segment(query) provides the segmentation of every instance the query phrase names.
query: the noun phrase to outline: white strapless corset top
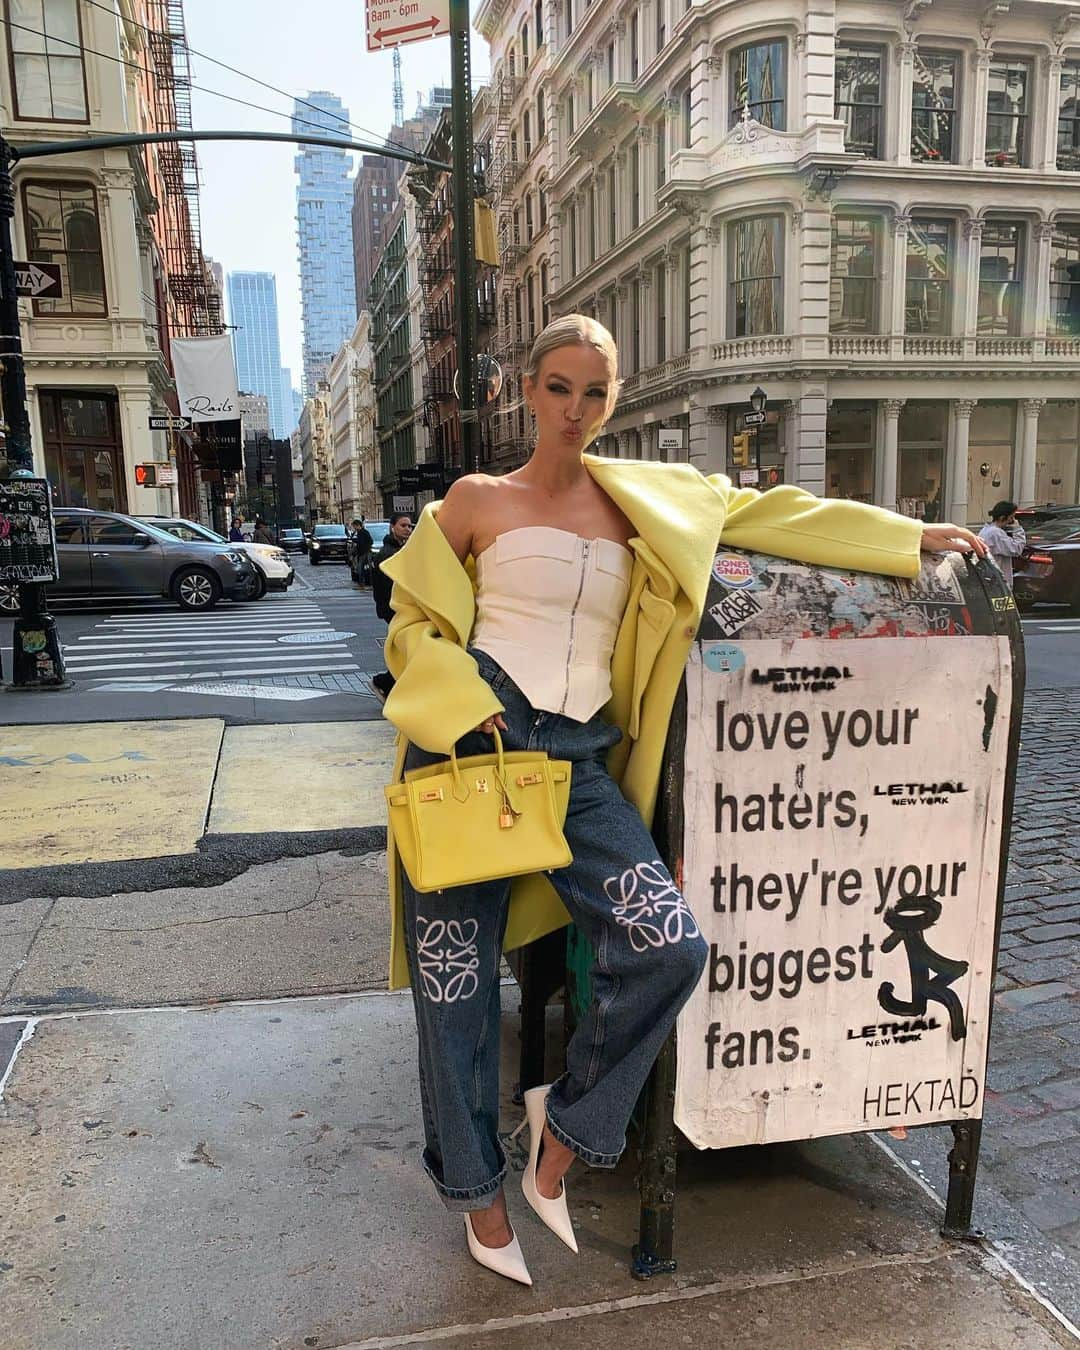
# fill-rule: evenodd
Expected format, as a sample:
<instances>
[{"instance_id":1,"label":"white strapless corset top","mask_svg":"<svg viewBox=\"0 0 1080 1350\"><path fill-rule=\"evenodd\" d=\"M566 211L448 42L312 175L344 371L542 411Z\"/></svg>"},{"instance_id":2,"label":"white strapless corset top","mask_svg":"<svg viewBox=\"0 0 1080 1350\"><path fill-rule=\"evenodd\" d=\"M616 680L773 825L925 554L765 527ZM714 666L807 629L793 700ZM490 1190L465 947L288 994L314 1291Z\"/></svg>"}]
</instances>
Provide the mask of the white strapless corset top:
<instances>
[{"instance_id":1,"label":"white strapless corset top","mask_svg":"<svg viewBox=\"0 0 1080 1350\"><path fill-rule=\"evenodd\" d=\"M478 585L477 616L471 644L493 657L537 709L560 714L586 723L611 697L611 657L629 593L633 557L626 547L605 539L588 539L549 525L514 528L498 536L476 559Z\"/></svg>"}]
</instances>

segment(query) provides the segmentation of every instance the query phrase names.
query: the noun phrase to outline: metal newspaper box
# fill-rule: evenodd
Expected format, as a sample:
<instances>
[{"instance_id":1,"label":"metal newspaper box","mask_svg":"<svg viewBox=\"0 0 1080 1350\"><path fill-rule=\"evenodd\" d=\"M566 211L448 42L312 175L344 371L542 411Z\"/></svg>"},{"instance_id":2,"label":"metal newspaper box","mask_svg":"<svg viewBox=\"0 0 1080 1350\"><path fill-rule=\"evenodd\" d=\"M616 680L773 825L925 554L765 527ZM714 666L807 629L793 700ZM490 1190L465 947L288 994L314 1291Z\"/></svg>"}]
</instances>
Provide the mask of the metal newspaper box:
<instances>
[{"instance_id":1,"label":"metal newspaper box","mask_svg":"<svg viewBox=\"0 0 1080 1350\"><path fill-rule=\"evenodd\" d=\"M677 1131L702 1150L933 1123L953 1125L945 1233L968 1236L981 1125L991 1006L1025 676L1021 630L1012 598L993 565L957 555L927 557L917 580L902 581L724 549L716 556L707 604L672 722L657 827L658 840L710 947L709 963L649 1081L642 1108L641 1230L633 1269L641 1277L672 1268Z\"/></svg>"}]
</instances>

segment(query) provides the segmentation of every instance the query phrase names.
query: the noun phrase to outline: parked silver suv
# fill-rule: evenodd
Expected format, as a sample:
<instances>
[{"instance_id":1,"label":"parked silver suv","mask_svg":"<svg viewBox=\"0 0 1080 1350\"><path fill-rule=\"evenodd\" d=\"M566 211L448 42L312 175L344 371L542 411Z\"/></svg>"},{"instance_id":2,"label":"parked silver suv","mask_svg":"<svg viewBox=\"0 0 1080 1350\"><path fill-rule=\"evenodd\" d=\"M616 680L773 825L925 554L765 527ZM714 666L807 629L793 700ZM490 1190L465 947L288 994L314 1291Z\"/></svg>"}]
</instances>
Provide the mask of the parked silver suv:
<instances>
[{"instance_id":1,"label":"parked silver suv","mask_svg":"<svg viewBox=\"0 0 1080 1350\"><path fill-rule=\"evenodd\" d=\"M240 601L254 598L260 593L259 576L249 557L229 544L182 540L156 526L120 513L63 507L54 509L60 579L49 587L50 596L111 599L159 595L173 598L183 609L204 611L213 607L222 597ZM0 612L12 613L18 610L17 585L0 582Z\"/></svg>"}]
</instances>

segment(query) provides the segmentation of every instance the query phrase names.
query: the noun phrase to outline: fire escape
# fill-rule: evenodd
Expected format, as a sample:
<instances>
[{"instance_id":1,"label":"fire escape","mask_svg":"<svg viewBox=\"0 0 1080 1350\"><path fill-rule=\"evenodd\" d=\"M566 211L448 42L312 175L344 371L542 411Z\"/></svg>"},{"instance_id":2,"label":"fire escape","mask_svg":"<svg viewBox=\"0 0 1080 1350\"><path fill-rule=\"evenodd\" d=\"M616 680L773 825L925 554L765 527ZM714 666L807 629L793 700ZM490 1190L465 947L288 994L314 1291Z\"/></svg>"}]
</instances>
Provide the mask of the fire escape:
<instances>
[{"instance_id":1,"label":"fire escape","mask_svg":"<svg viewBox=\"0 0 1080 1350\"><path fill-rule=\"evenodd\" d=\"M161 204L169 224L165 236L165 264L168 286L177 308L181 336L213 335L222 331L221 300L210 281L202 254L198 167L194 141L163 143L157 149L157 162L168 200ZM191 76L182 0L149 0L150 24L149 46L154 77L156 123L159 130L191 130Z\"/></svg>"},{"instance_id":2,"label":"fire escape","mask_svg":"<svg viewBox=\"0 0 1080 1350\"><path fill-rule=\"evenodd\" d=\"M512 116L514 101L522 83L505 60L493 81L493 126L490 182L493 192L497 220L500 267L494 331L491 342L492 353L506 372L519 372L526 356L525 336L517 320L515 296L519 266L527 251L527 243L521 235L514 189L525 167ZM519 444L517 415L498 412L495 416L494 437L497 457L504 459L518 456L525 446Z\"/></svg>"}]
</instances>

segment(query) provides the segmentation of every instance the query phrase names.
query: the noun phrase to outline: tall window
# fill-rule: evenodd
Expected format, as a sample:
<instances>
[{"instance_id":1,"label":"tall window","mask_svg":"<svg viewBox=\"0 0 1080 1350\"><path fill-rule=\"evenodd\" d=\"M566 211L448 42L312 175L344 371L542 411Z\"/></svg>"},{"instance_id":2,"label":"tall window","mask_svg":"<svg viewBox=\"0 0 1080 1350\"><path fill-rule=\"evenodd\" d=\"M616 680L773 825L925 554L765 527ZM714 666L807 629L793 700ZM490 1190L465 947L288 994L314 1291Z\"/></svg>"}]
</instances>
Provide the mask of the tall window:
<instances>
[{"instance_id":1,"label":"tall window","mask_svg":"<svg viewBox=\"0 0 1080 1350\"><path fill-rule=\"evenodd\" d=\"M565 34L568 38L573 31L574 21L574 15L573 0L565 0L564 14Z\"/></svg>"},{"instance_id":2,"label":"tall window","mask_svg":"<svg viewBox=\"0 0 1080 1350\"><path fill-rule=\"evenodd\" d=\"M546 179L540 179L538 185L539 223L540 230L546 228L548 219L547 190Z\"/></svg>"},{"instance_id":3,"label":"tall window","mask_svg":"<svg viewBox=\"0 0 1080 1350\"><path fill-rule=\"evenodd\" d=\"M656 183L658 192L666 180L667 157L666 134L666 114L662 112L655 125L656 165Z\"/></svg>"},{"instance_id":4,"label":"tall window","mask_svg":"<svg viewBox=\"0 0 1080 1350\"><path fill-rule=\"evenodd\" d=\"M951 327L952 223L941 220L918 219L912 221L907 233L905 311L905 331L914 334L949 334Z\"/></svg>"},{"instance_id":5,"label":"tall window","mask_svg":"<svg viewBox=\"0 0 1080 1350\"><path fill-rule=\"evenodd\" d=\"M525 211L525 221L526 239L531 241L534 234L534 221L533 198L531 192L527 192L524 199Z\"/></svg>"},{"instance_id":6,"label":"tall window","mask_svg":"<svg viewBox=\"0 0 1080 1350\"><path fill-rule=\"evenodd\" d=\"M521 47L521 67L523 75L527 68L529 59L529 32L527 23L522 26L520 37Z\"/></svg>"},{"instance_id":7,"label":"tall window","mask_svg":"<svg viewBox=\"0 0 1080 1350\"><path fill-rule=\"evenodd\" d=\"M565 106L565 115L568 138L575 134L575 98L572 90L567 96Z\"/></svg>"},{"instance_id":8,"label":"tall window","mask_svg":"<svg viewBox=\"0 0 1080 1350\"><path fill-rule=\"evenodd\" d=\"M606 51L606 61L607 83L609 88L615 81L615 48L614 39L608 43Z\"/></svg>"},{"instance_id":9,"label":"tall window","mask_svg":"<svg viewBox=\"0 0 1080 1350\"><path fill-rule=\"evenodd\" d=\"M545 260L540 267L540 284L542 320L545 327L550 321L550 307L548 299L549 287L549 265Z\"/></svg>"},{"instance_id":10,"label":"tall window","mask_svg":"<svg viewBox=\"0 0 1080 1350\"><path fill-rule=\"evenodd\" d=\"M630 42L630 75L631 81L636 81L639 73L639 24L638 11L636 7L631 15L629 32Z\"/></svg>"},{"instance_id":11,"label":"tall window","mask_svg":"<svg viewBox=\"0 0 1080 1350\"><path fill-rule=\"evenodd\" d=\"M880 220L876 217L835 216L833 222L830 287L830 331L834 333L875 333L879 331L879 254Z\"/></svg>"},{"instance_id":12,"label":"tall window","mask_svg":"<svg viewBox=\"0 0 1080 1350\"><path fill-rule=\"evenodd\" d=\"M1019 223L988 219L984 225L981 241L977 328L980 333L999 335L1014 335L1019 334L1023 284L1022 274L1024 227Z\"/></svg>"},{"instance_id":13,"label":"tall window","mask_svg":"<svg viewBox=\"0 0 1080 1350\"><path fill-rule=\"evenodd\" d=\"M528 320L528 339L530 343L534 340L537 334L535 292L535 276L531 273L526 279L527 312Z\"/></svg>"},{"instance_id":14,"label":"tall window","mask_svg":"<svg viewBox=\"0 0 1080 1350\"><path fill-rule=\"evenodd\" d=\"M728 244L729 333L733 338L783 332L782 297L783 243L783 220L778 214L741 220L729 225Z\"/></svg>"},{"instance_id":15,"label":"tall window","mask_svg":"<svg viewBox=\"0 0 1080 1350\"><path fill-rule=\"evenodd\" d=\"M545 95L542 89L537 92L537 139L538 143L544 141L546 134L546 118Z\"/></svg>"},{"instance_id":16,"label":"tall window","mask_svg":"<svg viewBox=\"0 0 1080 1350\"><path fill-rule=\"evenodd\" d=\"M535 7L535 44L538 52L544 41L543 32L543 0L536 0Z\"/></svg>"},{"instance_id":17,"label":"tall window","mask_svg":"<svg viewBox=\"0 0 1080 1350\"><path fill-rule=\"evenodd\" d=\"M1065 63L1062 70L1060 82L1057 148L1057 166L1058 170L1073 171L1080 170L1080 61L1073 60Z\"/></svg>"},{"instance_id":18,"label":"tall window","mask_svg":"<svg viewBox=\"0 0 1080 1350\"><path fill-rule=\"evenodd\" d=\"M88 117L80 22L76 0L5 0L10 64L14 93L14 116L19 119L79 122L88 122Z\"/></svg>"},{"instance_id":19,"label":"tall window","mask_svg":"<svg viewBox=\"0 0 1080 1350\"><path fill-rule=\"evenodd\" d=\"M866 157L876 159L881 157L882 116L883 57L882 48L841 45L836 50L834 116L845 123L845 147L848 152L857 152Z\"/></svg>"},{"instance_id":20,"label":"tall window","mask_svg":"<svg viewBox=\"0 0 1080 1350\"><path fill-rule=\"evenodd\" d=\"M608 329L618 342L618 324L619 318L617 290L613 289L610 293L609 300Z\"/></svg>"},{"instance_id":21,"label":"tall window","mask_svg":"<svg viewBox=\"0 0 1080 1350\"><path fill-rule=\"evenodd\" d=\"M576 202L571 205L569 225L569 259L571 276L575 276L578 268L578 251L577 247L578 217Z\"/></svg>"},{"instance_id":22,"label":"tall window","mask_svg":"<svg viewBox=\"0 0 1080 1350\"><path fill-rule=\"evenodd\" d=\"M751 117L762 124L778 130L786 130L786 41L773 40L738 48L730 54L730 125L734 126L743 115L744 108L748 108Z\"/></svg>"},{"instance_id":23,"label":"tall window","mask_svg":"<svg viewBox=\"0 0 1080 1350\"><path fill-rule=\"evenodd\" d=\"M656 340L655 363L659 364L667 359L667 323L666 316L668 299L666 282L667 274L665 263L662 261L653 268L653 281L656 297Z\"/></svg>"},{"instance_id":24,"label":"tall window","mask_svg":"<svg viewBox=\"0 0 1080 1350\"><path fill-rule=\"evenodd\" d=\"M597 221L595 181L589 186L588 197L588 263L591 264L597 260Z\"/></svg>"},{"instance_id":25,"label":"tall window","mask_svg":"<svg viewBox=\"0 0 1080 1350\"><path fill-rule=\"evenodd\" d=\"M103 316L107 313L104 271L96 195L93 187L75 183L28 182L24 186L25 227L30 261L57 264L61 267L63 295L59 298L34 300L34 313L41 315Z\"/></svg>"},{"instance_id":26,"label":"tall window","mask_svg":"<svg viewBox=\"0 0 1080 1350\"><path fill-rule=\"evenodd\" d=\"M523 115L523 147L525 160L530 157L532 150L531 127L531 119L529 111L526 109Z\"/></svg>"},{"instance_id":27,"label":"tall window","mask_svg":"<svg viewBox=\"0 0 1080 1350\"><path fill-rule=\"evenodd\" d=\"M1028 163L1028 139L1031 73L1031 67L1025 62L994 62L990 67L987 99L986 164L995 166L1024 165Z\"/></svg>"},{"instance_id":28,"label":"tall window","mask_svg":"<svg viewBox=\"0 0 1080 1350\"><path fill-rule=\"evenodd\" d=\"M635 137L629 152L629 166L631 193L631 230L635 229L641 224L640 203L640 148L639 143Z\"/></svg>"},{"instance_id":29,"label":"tall window","mask_svg":"<svg viewBox=\"0 0 1080 1350\"><path fill-rule=\"evenodd\" d=\"M911 158L920 161L953 162L957 140L957 86L959 58L956 54L916 51L914 64L912 99L912 127Z\"/></svg>"},{"instance_id":30,"label":"tall window","mask_svg":"<svg viewBox=\"0 0 1080 1350\"><path fill-rule=\"evenodd\" d=\"M1050 311L1049 330L1052 334L1062 336L1080 336L1080 223L1055 224L1051 247L1050 278Z\"/></svg>"},{"instance_id":31,"label":"tall window","mask_svg":"<svg viewBox=\"0 0 1080 1350\"><path fill-rule=\"evenodd\" d=\"M616 173L614 165L608 169L607 180L608 220L608 236L607 243L610 248L614 248L617 241L617 204Z\"/></svg>"},{"instance_id":32,"label":"tall window","mask_svg":"<svg viewBox=\"0 0 1080 1350\"><path fill-rule=\"evenodd\" d=\"M691 87L689 79L680 92L679 97L680 129L680 144L682 148L690 148L692 143L692 98Z\"/></svg>"},{"instance_id":33,"label":"tall window","mask_svg":"<svg viewBox=\"0 0 1080 1350\"><path fill-rule=\"evenodd\" d=\"M656 41L656 52L658 56L666 47L666 0L654 0L656 25L655 35Z\"/></svg>"}]
</instances>

